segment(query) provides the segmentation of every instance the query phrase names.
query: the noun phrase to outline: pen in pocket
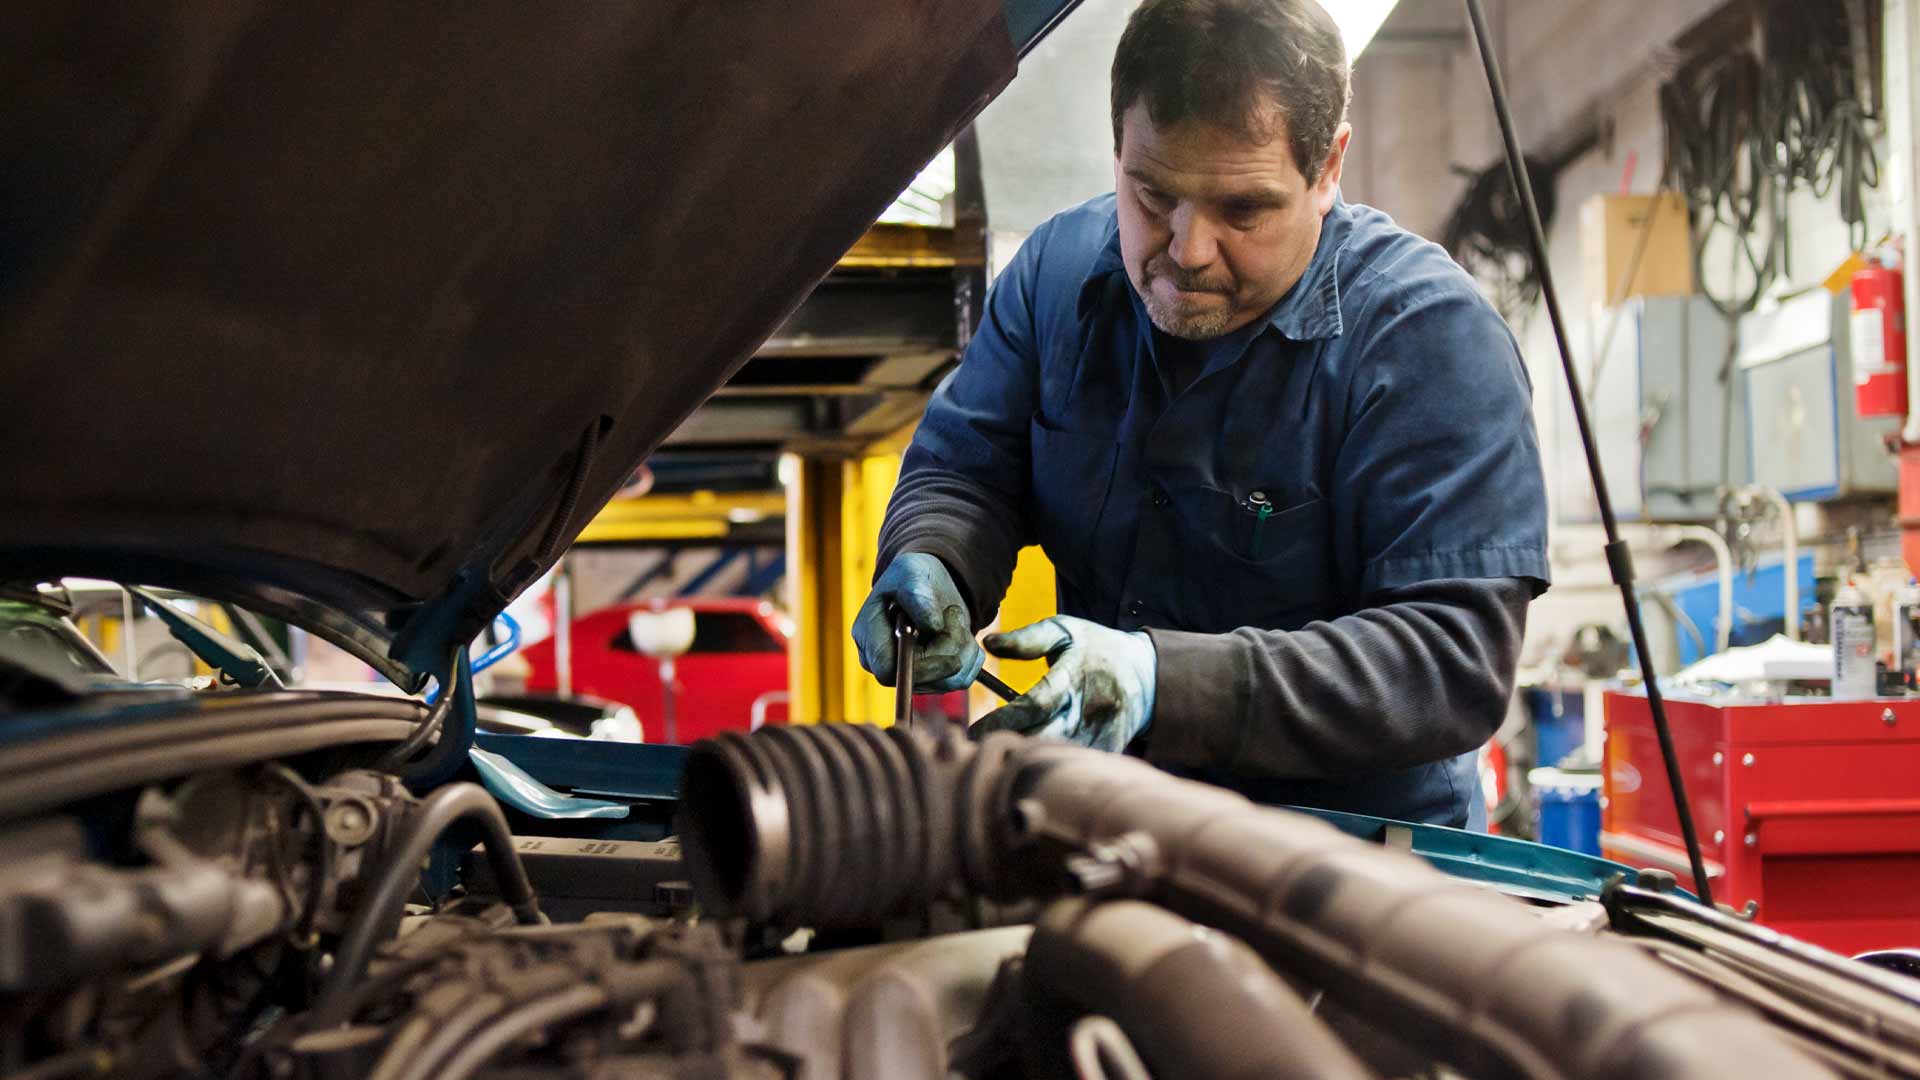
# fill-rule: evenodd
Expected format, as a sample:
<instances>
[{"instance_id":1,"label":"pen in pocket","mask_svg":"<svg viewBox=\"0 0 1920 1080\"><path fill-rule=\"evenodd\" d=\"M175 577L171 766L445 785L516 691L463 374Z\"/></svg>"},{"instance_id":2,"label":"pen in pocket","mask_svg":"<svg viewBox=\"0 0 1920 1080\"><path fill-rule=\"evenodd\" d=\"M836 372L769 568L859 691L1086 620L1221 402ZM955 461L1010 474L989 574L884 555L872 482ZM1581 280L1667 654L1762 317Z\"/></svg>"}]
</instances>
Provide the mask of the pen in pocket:
<instances>
[{"instance_id":1,"label":"pen in pocket","mask_svg":"<svg viewBox=\"0 0 1920 1080\"><path fill-rule=\"evenodd\" d=\"M1249 495L1245 505L1247 511L1255 515L1249 547L1249 558L1259 559L1262 555L1262 543L1265 523L1274 511L1274 506L1263 491L1255 491Z\"/></svg>"}]
</instances>

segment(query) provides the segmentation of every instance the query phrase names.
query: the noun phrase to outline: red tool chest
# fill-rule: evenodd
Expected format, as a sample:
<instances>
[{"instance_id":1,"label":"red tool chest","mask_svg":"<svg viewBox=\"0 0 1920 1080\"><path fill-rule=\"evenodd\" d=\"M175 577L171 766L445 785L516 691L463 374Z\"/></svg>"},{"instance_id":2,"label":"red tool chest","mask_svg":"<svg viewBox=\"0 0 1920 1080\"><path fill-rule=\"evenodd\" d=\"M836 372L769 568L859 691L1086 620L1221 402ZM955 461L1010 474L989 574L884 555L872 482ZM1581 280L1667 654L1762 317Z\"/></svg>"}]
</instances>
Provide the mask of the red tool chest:
<instances>
[{"instance_id":1,"label":"red tool chest","mask_svg":"<svg viewBox=\"0 0 1920 1080\"><path fill-rule=\"evenodd\" d=\"M1920 698L1838 702L1820 697L1732 704L1676 695L1667 698L1669 718L1715 900L1739 908L1755 901L1759 923L1846 955L1879 948L1920 946ZM1630 865L1669 869L1686 885L1692 882L1646 698L1640 691L1609 691L1605 696L1606 731L1602 847L1607 856Z\"/></svg>"}]
</instances>

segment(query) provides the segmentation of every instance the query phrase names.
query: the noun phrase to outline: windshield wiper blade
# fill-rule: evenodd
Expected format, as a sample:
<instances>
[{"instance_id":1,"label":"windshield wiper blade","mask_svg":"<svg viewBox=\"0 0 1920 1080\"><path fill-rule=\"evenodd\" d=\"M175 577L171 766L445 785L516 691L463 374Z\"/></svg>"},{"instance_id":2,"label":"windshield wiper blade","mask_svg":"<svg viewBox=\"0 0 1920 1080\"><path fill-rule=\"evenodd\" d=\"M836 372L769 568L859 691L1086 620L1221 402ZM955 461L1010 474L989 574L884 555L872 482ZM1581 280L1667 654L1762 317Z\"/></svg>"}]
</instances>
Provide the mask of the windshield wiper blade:
<instances>
[{"instance_id":1,"label":"windshield wiper blade","mask_svg":"<svg viewBox=\"0 0 1920 1080\"><path fill-rule=\"evenodd\" d=\"M141 600L166 624L171 635L185 646L198 658L214 668L221 682L244 688L255 688L266 684L279 689L285 685L256 650L171 605L149 590L127 585L127 591Z\"/></svg>"}]
</instances>

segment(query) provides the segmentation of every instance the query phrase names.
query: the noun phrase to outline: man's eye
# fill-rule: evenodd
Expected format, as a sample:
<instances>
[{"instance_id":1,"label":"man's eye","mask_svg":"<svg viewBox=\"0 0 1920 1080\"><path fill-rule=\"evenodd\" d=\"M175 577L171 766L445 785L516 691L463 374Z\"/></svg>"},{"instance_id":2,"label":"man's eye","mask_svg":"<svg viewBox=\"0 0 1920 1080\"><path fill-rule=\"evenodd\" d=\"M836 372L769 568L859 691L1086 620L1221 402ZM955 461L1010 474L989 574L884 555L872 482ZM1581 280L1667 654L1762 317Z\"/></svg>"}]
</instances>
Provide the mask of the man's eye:
<instances>
[{"instance_id":1,"label":"man's eye","mask_svg":"<svg viewBox=\"0 0 1920 1080\"><path fill-rule=\"evenodd\" d=\"M1155 213L1161 213L1171 208L1174 200L1167 193L1151 188L1140 188L1139 193L1139 198L1144 207Z\"/></svg>"},{"instance_id":2,"label":"man's eye","mask_svg":"<svg viewBox=\"0 0 1920 1080\"><path fill-rule=\"evenodd\" d=\"M1252 207L1229 207L1224 215L1227 221L1233 228L1243 231L1250 231L1258 227L1265 220L1266 212L1264 208Z\"/></svg>"}]
</instances>

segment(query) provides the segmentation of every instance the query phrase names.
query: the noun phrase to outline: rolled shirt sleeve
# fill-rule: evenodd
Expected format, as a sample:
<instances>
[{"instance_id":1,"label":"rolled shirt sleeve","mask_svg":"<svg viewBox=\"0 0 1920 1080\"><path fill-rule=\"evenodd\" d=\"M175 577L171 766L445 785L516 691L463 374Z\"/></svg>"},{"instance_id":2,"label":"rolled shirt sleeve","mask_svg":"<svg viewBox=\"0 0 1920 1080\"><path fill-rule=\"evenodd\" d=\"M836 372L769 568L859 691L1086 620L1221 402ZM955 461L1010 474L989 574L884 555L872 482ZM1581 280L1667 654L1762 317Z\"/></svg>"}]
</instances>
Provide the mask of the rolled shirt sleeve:
<instances>
[{"instance_id":1,"label":"rolled shirt sleeve","mask_svg":"<svg viewBox=\"0 0 1920 1080\"><path fill-rule=\"evenodd\" d=\"M1336 541L1362 553L1362 596L1438 579L1513 578L1531 582L1536 596L1548 582L1545 493L1526 371L1509 329L1478 295L1461 288L1380 290L1381 311L1366 314L1356 330L1366 343L1347 389L1348 430L1332 465Z\"/></svg>"}]
</instances>

